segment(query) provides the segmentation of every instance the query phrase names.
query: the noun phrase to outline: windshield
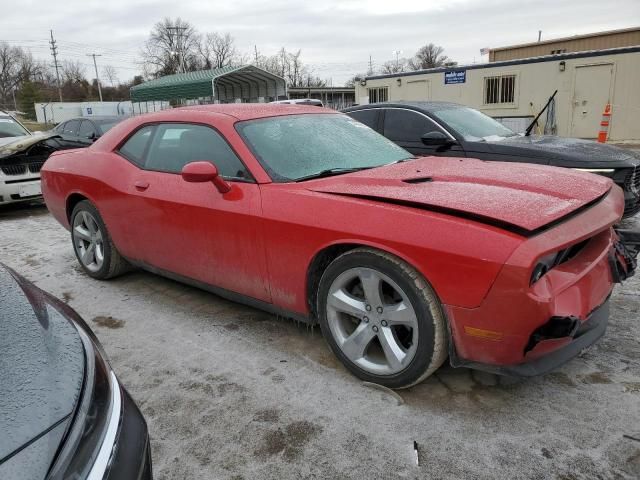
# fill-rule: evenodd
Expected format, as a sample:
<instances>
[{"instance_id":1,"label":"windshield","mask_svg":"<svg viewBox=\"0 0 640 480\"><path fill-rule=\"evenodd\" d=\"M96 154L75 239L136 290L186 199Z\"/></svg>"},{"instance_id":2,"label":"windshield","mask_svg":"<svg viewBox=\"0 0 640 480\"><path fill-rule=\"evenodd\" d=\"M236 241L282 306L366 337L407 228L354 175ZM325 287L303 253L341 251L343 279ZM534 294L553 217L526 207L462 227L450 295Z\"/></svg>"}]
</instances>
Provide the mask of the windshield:
<instances>
[{"instance_id":1,"label":"windshield","mask_svg":"<svg viewBox=\"0 0 640 480\"><path fill-rule=\"evenodd\" d=\"M105 133L118 123L121 121L119 120L114 120L110 121L100 121L96 122L101 134Z\"/></svg>"},{"instance_id":2,"label":"windshield","mask_svg":"<svg viewBox=\"0 0 640 480\"><path fill-rule=\"evenodd\" d=\"M237 129L274 181L284 182L298 179L328 170L372 168L412 158L411 154L364 125L345 115L309 114L274 117L238 123Z\"/></svg>"},{"instance_id":3,"label":"windshield","mask_svg":"<svg viewBox=\"0 0 640 480\"><path fill-rule=\"evenodd\" d=\"M0 138L7 137L11 137L29 135L31 133L24 128L10 116L0 116Z\"/></svg>"},{"instance_id":4,"label":"windshield","mask_svg":"<svg viewBox=\"0 0 640 480\"><path fill-rule=\"evenodd\" d=\"M433 115L447 124L467 141L496 141L507 137L516 136L517 134L490 117L475 109L464 107L456 108L445 108L433 111Z\"/></svg>"}]
</instances>

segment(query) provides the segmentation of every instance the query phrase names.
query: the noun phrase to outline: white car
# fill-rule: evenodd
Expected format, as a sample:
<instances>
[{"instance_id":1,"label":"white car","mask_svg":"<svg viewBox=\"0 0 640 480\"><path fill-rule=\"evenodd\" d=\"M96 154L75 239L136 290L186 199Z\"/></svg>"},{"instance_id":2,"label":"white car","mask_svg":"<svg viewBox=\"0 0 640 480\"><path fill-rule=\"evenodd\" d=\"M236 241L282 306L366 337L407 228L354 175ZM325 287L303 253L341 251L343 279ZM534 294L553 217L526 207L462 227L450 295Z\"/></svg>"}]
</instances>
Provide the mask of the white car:
<instances>
[{"instance_id":1,"label":"white car","mask_svg":"<svg viewBox=\"0 0 640 480\"><path fill-rule=\"evenodd\" d=\"M278 104L291 104L298 105L315 106L322 107L324 106L321 100L308 98L301 99L293 99L274 101L269 103Z\"/></svg>"},{"instance_id":2,"label":"white car","mask_svg":"<svg viewBox=\"0 0 640 480\"><path fill-rule=\"evenodd\" d=\"M0 205L10 203L37 199L41 197L40 178L40 170L44 162L53 151L60 149L60 145L55 138L58 134L32 134L22 124L9 114L0 111Z\"/></svg>"}]
</instances>

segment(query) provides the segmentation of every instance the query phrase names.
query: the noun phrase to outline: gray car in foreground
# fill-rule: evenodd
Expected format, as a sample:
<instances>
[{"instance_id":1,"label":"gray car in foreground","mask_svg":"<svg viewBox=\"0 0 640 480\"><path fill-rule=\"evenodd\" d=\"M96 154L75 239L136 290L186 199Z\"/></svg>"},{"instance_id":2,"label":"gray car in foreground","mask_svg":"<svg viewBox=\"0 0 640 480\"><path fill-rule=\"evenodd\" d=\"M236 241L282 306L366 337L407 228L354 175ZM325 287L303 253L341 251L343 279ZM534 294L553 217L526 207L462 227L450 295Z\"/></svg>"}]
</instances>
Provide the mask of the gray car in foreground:
<instances>
[{"instance_id":1,"label":"gray car in foreground","mask_svg":"<svg viewBox=\"0 0 640 480\"><path fill-rule=\"evenodd\" d=\"M127 392L119 383L94 335L82 319L69 307L0 264L0 480L35 479L61 479L96 480L100 479L145 480L152 478L150 449L146 423L139 410Z\"/></svg>"}]
</instances>

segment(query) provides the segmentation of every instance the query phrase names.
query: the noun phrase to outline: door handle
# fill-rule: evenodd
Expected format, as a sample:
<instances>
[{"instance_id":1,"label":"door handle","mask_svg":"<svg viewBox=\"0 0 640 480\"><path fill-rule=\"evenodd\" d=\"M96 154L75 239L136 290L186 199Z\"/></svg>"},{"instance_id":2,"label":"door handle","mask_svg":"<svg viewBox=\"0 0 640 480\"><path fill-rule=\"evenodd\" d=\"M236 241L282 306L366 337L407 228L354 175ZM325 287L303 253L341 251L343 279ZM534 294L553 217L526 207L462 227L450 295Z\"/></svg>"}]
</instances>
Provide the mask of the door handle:
<instances>
[{"instance_id":1,"label":"door handle","mask_svg":"<svg viewBox=\"0 0 640 480\"><path fill-rule=\"evenodd\" d=\"M142 191L146 190L149 186L150 185L149 182L141 180L134 182L134 184L135 188L140 191Z\"/></svg>"}]
</instances>

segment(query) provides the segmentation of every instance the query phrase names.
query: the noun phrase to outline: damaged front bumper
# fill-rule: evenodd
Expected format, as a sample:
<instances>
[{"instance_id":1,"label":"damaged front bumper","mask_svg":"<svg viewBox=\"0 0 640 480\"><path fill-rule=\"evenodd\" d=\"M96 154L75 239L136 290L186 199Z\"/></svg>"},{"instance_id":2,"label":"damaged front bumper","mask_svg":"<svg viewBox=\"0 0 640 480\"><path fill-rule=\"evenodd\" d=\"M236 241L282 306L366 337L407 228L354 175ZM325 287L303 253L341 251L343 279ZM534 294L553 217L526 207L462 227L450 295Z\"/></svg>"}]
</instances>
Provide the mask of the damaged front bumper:
<instances>
[{"instance_id":1,"label":"damaged front bumper","mask_svg":"<svg viewBox=\"0 0 640 480\"><path fill-rule=\"evenodd\" d=\"M460 357L453 342L450 343L450 361L453 367L464 366L503 375L529 377L544 374L560 366L579 354L582 350L594 344L605 334L609 316L609 295L605 301L582 319L576 316L553 316L544 324L536 328L530 336L524 348L522 361L514 364L499 365L468 360ZM612 283L620 283L634 275L636 268L636 260L640 247L640 232L625 230L616 230L612 237L612 243L607 257Z\"/></svg>"},{"instance_id":2,"label":"damaged front bumper","mask_svg":"<svg viewBox=\"0 0 640 480\"><path fill-rule=\"evenodd\" d=\"M521 377L530 377L545 374L567 362L576 356L584 349L596 343L604 334L607 327L609 315L609 299L605 303L593 311L585 321L580 321L574 317L553 317L549 322L538 329L532 334L525 357L525 362L512 365L495 365L469 361L459 358L454 347L450 348L450 361L452 366L457 367L463 366L502 375Z\"/></svg>"},{"instance_id":3,"label":"damaged front bumper","mask_svg":"<svg viewBox=\"0 0 640 480\"><path fill-rule=\"evenodd\" d=\"M614 229L613 225L619 221L622 192L615 190L602 202L581 215L526 241L512 253L483 301L478 307L470 309L451 305L445 305L450 327L450 361L453 367L464 366L506 375L527 376L543 374L576 356L580 351L596 342L605 333L609 312L609 300L614 285L632 276L636 268L636 257L640 249L640 233ZM578 245L569 258L556 265L534 282L529 281L536 264L545 254L561 251L569 245Z\"/></svg>"}]
</instances>

